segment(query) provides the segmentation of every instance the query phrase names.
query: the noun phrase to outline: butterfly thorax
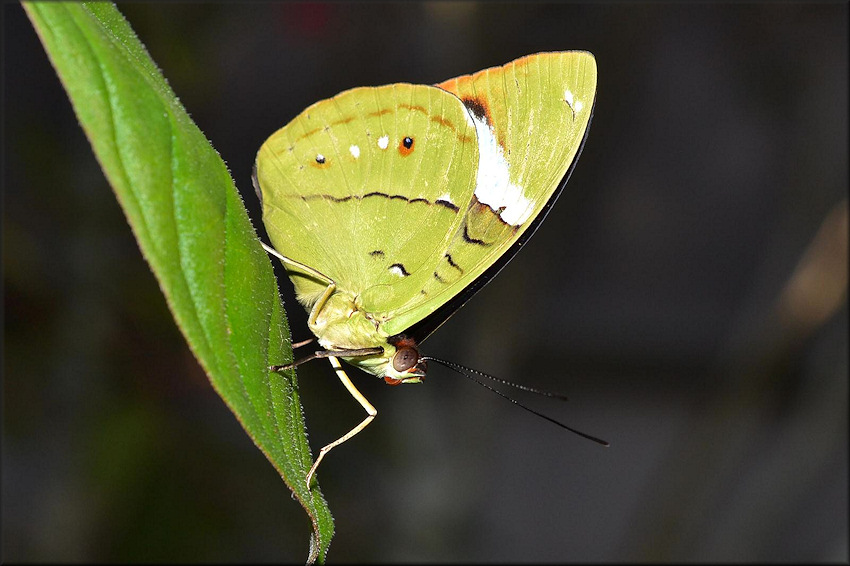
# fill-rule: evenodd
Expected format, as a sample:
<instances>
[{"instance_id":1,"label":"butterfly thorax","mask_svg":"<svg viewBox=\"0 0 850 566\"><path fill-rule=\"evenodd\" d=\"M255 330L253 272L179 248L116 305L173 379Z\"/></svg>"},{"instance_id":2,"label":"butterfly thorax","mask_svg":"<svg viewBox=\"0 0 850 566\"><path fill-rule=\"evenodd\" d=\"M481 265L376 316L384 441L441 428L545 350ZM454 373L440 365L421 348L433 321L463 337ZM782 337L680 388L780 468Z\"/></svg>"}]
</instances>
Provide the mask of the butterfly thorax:
<instances>
[{"instance_id":1,"label":"butterfly thorax","mask_svg":"<svg viewBox=\"0 0 850 566\"><path fill-rule=\"evenodd\" d=\"M356 297L344 292L335 292L322 304L318 304L313 308L318 308L314 321L310 325L310 329L318 338L319 345L328 350L354 350L378 347L382 348L382 353L366 356L340 357L347 362L369 373L385 379L387 383L394 385L401 383L419 383L425 374L425 363L419 361L418 349L413 341L402 336L388 336L380 331L380 326L370 315L358 306Z\"/></svg>"}]
</instances>

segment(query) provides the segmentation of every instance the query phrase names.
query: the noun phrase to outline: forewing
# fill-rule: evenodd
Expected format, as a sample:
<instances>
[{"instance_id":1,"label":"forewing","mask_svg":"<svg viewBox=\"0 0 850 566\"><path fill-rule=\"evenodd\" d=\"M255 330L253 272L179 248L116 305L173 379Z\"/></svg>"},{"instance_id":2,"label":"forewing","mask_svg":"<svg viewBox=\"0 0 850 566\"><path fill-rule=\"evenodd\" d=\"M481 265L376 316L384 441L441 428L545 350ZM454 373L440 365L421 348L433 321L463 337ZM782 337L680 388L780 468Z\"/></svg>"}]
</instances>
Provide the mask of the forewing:
<instances>
[{"instance_id":1,"label":"forewing","mask_svg":"<svg viewBox=\"0 0 850 566\"><path fill-rule=\"evenodd\" d=\"M457 97L441 89L423 85L398 84L353 89L314 104L270 137L259 150L255 172L262 196L263 220L273 244L281 254L312 268L336 282L338 288L357 297L363 311L389 314L421 293L441 253L448 248L465 214L467 204L474 188L478 158L475 129L467 110ZM309 308L327 284L289 267L299 300Z\"/></svg>"},{"instance_id":2,"label":"forewing","mask_svg":"<svg viewBox=\"0 0 850 566\"><path fill-rule=\"evenodd\" d=\"M448 245L438 256L433 275L407 303L387 314L382 330L390 335L406 332L415 324L430 319L415 335L422 340L498 271L534 231L560 191L580 151L588 129L595 99L597 70L594 57L585 51L530 55L503 66L445 81L437 86L458 96L470 111L475 123L480 161L474 183L474 193Z\"/></svg>"}]
</instances>

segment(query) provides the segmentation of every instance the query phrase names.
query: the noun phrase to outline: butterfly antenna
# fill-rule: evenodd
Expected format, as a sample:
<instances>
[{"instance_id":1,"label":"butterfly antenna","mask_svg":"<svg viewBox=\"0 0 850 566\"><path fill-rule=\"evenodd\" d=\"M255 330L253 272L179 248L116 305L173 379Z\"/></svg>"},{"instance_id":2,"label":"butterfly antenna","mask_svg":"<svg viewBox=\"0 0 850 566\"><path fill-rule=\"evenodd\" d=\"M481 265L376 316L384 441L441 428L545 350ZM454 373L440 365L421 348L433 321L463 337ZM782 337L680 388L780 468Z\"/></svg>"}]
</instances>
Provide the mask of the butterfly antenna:
<instances>
[{"instance_id":1,"label":"butterfly antenna","mask_svg":"<svg viewBox=\"0 0 850 566\"><path fill-rule=\"evenodd\" d=\"M531 392L546 396L555 397L565 399L563 395L544 392L523 386L494 377L479 371L468 368L455 363L427 356L420 358L424 361L433 361L446 367L504 398L525 410L558 426L586 439L590 440L604 446L609 446L608 442L570 427L552 418L526 406L474 377L467 372L474 373L491 379L498 382Z\"/></svg>"},{"instance_id":2,"label":"butterfly antenna","mask_svg":"<svg viewBox=\"0 0 850 566\"><path fill-rule=\"evenodd\" d=\"M465 372L472 373L499 383L521 390L546 397L559 399L565 401L569 400L567 396L559 393L549 392L540 390L526 386L511 382L465 366L452 362L423 355L422 359L426 361L433 361L450 368L457 372Z\"/></svg>"}]
</instances>

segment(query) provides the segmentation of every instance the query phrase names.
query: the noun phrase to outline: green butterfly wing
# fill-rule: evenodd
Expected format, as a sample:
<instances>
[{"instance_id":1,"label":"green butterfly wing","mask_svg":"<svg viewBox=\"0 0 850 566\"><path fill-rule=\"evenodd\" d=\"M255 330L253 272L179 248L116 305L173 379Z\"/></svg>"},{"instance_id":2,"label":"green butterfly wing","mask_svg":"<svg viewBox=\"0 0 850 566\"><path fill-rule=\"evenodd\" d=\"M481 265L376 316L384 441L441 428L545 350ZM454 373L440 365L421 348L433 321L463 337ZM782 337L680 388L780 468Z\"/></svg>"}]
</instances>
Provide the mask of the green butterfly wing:
<instances>
[{"instance_id":1,"label":"green butterfly wing","mask_svg":"<svg viewBox=\"0 0 850 566\"><path fill-rule=\"evenodd\" d=\"M256 177L262 192L263 219L275 248L287 257L315 269L335 282L338 289L356 297L362 310L371 313L388 313L420 292L439 251L446 249L464 214L453 201L472 193L478 159L474 126L463 104L453 95L433 86L397 84L382 87L353 89L312 105L263 144L258 155ZM328 284L296 269L289 269L299 300L309 308Z\"/></svg>"},{"instance_id":2,"label":"green butterfly wing","mask_svg":"<svg viewBox=\"0 0 850 566\"><path fill-rule=\"evenodd\" d=\"M408 330L411 326L427 318L431 321L411 334L422 340L498 272L539 225L565 183L586 138L595 100L597 73L595 58L587 52L563 52L531 55L502 66L449 80L437 85L459 97L474 116L481 158L474 191L469 200L464 219L423 291L423 300L415 298L395 311L383 328L390 336Z\"/></svg>"},{"instance_id":3,"label":"green butterfly wing","mask_svg":"<svg viewBox=\"0 0 850 566\"><path fill-rule=\"evenodd\" d=\"M593 56L583 51L532 55L498 67L431 86L402 84L350 90L313 105L262 144L255 167L263 205L263 219L275 247L284 255L329 277L376 323L382 336L394 336L417 326L423 339L500 269L545 216L581 148L590 121L596 90L596 68ZM299 299L308 309L326 289L327 282L288 266Z\"/></svg>"}]
</instances>

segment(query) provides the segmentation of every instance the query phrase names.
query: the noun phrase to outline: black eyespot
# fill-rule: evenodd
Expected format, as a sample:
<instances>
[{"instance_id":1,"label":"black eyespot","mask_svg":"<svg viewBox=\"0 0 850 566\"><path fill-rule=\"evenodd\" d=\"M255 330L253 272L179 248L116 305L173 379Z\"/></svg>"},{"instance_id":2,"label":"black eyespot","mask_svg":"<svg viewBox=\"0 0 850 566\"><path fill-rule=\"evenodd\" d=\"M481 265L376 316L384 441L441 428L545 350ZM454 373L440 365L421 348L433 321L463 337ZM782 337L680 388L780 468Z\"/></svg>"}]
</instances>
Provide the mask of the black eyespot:
<instances>
[{"instance_id":1,"label":"black eyespot","mask_svg":"<svg viewBox=\"0 0 850 566\"><path fill-rule=\"evenodd\" d=\"M419 356L417 351L411 347L403 347L398 349L393 358L393 368L400 373L408 370L417 364Z\"/></svg>"},{"instance_id":2,"label":"black eyespot","mask_svg":"<svg viewBox=\"0 0 850 566\"><path fill-rule=\"evenodd\" d=\"M326 160L326 159L322 154L318 154L315 159L317 163L322 164L324 164Z\"/></svg>"},{"instance_id":3,"label":"black eyespot","mask_svg":"<svg viewBox=\"0 0 850 566\"><path fill-rule=\"evenodd\" d=\"M406 149L410 149L413 145L414 141L413 138L412 138L408 136L403 139L403 144Z\"/></svg>"}]
</instances>

